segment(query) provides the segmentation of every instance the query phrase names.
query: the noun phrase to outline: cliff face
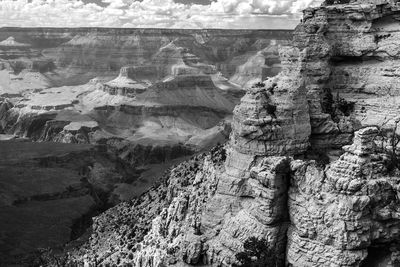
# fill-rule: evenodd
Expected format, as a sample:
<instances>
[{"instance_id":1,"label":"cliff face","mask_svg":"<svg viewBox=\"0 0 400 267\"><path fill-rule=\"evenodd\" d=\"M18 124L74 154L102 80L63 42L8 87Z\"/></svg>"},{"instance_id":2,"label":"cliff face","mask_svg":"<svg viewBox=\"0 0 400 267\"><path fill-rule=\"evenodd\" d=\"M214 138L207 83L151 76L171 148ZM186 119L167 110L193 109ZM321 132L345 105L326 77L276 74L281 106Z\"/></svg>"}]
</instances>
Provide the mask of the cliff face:
<instances>
[{"instance_id":1,"label":"cliff face","mask_svg":"<svg viewBox=\"0 0 400 267\"><path fill-rule=\"evenodd\" d=\"M180 266L184 265L229 266L285 266L399 266L399 184L400 180L396 142L397 108L396 73L398 38L398 17L400 10L398 1L352 1L348 4L330 5L306 10L303 21L296 30L293 46L280 50L283 71L277 76L250 89L235 109L230 140L226 146L215 150L203 158L197 158L176 167L152 190L142 196L138 202L126 203L97 217L93 233L87 244L71 254L70 261L92 264L130 264L134 266ZM123 224L117 223L117 218L123 218Z\"/></svg>"},{"instance_id":2,"label":"cliff face","mask_svg":"<svg viewBox=\"0 0 400 267\"><path fill-rule=\"evenodd\" d=\"M312 133L310 140L314 148L331 147L340 147L348 143L355 129L372 125L379 126L381 131L395 128L396 112L392 105L397 102L395 67L398 58L393 50L399 40L397 36L398 29L396 18L399 10L397 1L355 1L347 5L329 5L316 9L306 10L303 23L297 29L294 40L297 47L303 54L303 70L307 85ZM395 206L398 205L397 188L398 175L388 171L388 158L384 150L375 148L378 131L376 127L359 130L354 136L353 145L342 147L345 153L327 167L323 172L319 171L313 165L295 163L289 194L289 208L292 224L288 232L287 260L294 265L305 266L323 265L350 266L385 264L398 266L396 242L399 223Z\"/></svg>"},{"instance_id":3,"label":"cliff face","mask_svg":"<svg viewBox=\"0 0 400 267\"><path fill-rule=\"evenodd\" d=\"M55 71L59 75L49 75L54 84L61 85L68 85L86 82L93 76L108 75L115 75L123 67L127 65L144 66L152 66L153 58L157 56L161 48L173 42L178 46L188 49L191 53L199 57L202 62L217 65L218 70L228 77L232 76L238 65L245 63L246 59L269 45L271 41L279 43L286 43L291 37L291 31L237 30L179 30L157 29L134 29L80 28L76 29L50 28L33 28L29 29L17 28L0 28L0 42L12 39L15 43L7 42L7 47L0 46L0 58L17 60L22 65L36 64L44 59L51 60L52 65L50 70ZM155 71L147 71L139 72L140 77L154 79L162 77L165 70L156 66ZM16 57L24 55L24 59Z\"/></svg>"},{"instance_id":4,"label":"cliff face","mask_svg":"<svg viewBox=\"0 0 400 267\"><path fill-rule=\"evenodd\" d=\"M262 81L275 76L281 71L282 67L281 65L282 63L279 56L279 47L283 45L288 45L290 44L289 40L288 42L281 41L276 44L273 40L270 45L254 55L250 55L245 63L236 68L236 72L230 79L231 82L238 84L246 88L250 87L261 80Z\"/></svg>"},{"instance_id":5,"label":"cliff face","mask_svg":"<svg viewBox=\"0 0 400 267\"><path fill-rule=\"evenodd\" d=\"M310 114L313 131L312 141L317 146L341 146L350 140L351 134L355 127L374 125L380 126L385 125L390 127L394 125L395 112L399 94L396 88L396 67L398 63L398 57L397 46L399 41L397 22L398 5L396 1L378 1L374 2L354 1L349 5L329 5L316 9L310 9L305 11L303 23L299 25L294 38L295 46L302 52L303 70L308 89L308 97L310 104Z\"/></svg>"}]
</instances>

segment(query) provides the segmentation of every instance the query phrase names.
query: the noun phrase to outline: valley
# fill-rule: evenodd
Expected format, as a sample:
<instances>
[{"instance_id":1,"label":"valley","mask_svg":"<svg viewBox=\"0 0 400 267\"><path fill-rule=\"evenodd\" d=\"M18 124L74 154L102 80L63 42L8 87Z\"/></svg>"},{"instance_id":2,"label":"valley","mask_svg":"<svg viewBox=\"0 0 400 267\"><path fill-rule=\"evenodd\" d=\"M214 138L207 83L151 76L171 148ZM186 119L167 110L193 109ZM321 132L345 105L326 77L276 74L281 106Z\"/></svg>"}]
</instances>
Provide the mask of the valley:
<instances>
[{"instance_id":1,"label":"valley","mask_svg":"<svg viewBox=\"0 0 400 267\"><path fill-rule=\"evenodd\" d=\"M176 30L154 29L68 28L0 28L0 177L1 217L8 220L0 220L0 256L6 264L24 264L37 259L41 249L59 249L68 242L79 237L91 223L91 217L123 201L131 201L149 190L165 171L189 158L226 142L230 136L233 110L249 87L277 74L281 68L278 48L290 42L292 31L244 30Z\"/></svg>"}]
</instances>

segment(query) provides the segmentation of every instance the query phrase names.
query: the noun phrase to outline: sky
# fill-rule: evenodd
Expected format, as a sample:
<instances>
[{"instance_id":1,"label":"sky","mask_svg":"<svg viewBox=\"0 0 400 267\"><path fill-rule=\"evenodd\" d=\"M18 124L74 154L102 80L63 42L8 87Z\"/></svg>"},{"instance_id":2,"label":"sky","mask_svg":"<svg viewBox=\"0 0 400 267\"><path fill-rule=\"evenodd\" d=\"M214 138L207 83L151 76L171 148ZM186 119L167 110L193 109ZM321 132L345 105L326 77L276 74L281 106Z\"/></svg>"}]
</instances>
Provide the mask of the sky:
<instances>
[{"instance_id":1,"label":"sky","mask_svg":"<svg viewBox=\"0 0 400 267\"><path fill-rule=\"evenodd\" d=\"M186 28L190 29L205 28L246 29L292 29L298 24L301 17L301 11L307 7L319 5L322 0L0 0L0 27L8 26L21 27L99 27L152 28Z\"/></svg>"}]
</instances>

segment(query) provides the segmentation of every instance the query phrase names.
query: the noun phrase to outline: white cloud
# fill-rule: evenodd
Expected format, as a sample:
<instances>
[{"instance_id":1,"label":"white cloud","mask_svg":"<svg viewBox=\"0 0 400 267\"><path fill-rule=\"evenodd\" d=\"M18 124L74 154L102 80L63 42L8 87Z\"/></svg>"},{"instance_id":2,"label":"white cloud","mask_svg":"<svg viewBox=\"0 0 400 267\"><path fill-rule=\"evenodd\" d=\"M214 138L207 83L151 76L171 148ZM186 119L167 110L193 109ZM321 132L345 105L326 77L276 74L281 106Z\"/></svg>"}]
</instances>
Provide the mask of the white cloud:
<instances>
[{"instance_id":1,"label":"white cloud","mask_svg":"<svg viewBox=\"0 0 400 267\"><path fill-rule=\"evenodd\" d=\"M15 26L72 27L90 26L95 27L146 27L181 28L293 28L299 20L301 10L311 5L317 4L322 0L217 0L208 5L185 4L177 3L172 0L102 0L101 6L94 3L97 1L67 0L0 0L0 26Z\"/></svg>"}]
</instances>

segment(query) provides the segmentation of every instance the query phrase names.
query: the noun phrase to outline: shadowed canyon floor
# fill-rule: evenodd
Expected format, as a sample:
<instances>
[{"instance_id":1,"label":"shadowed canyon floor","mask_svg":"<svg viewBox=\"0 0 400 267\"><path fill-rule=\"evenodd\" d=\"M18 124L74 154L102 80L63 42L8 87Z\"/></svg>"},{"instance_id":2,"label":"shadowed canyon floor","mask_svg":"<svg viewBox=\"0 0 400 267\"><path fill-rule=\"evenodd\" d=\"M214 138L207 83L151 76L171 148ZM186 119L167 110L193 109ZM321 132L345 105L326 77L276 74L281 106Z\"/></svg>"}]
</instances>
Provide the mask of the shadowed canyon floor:
<instances>
[{"instance_id":1,"label":"shadowed canyon floor","mask_svg":"<svg viewBox=\"0 0 400 267\"><path fill-rule=\"evenodd\" d=\"M14 141L0 141L0 214L1 218L0 223L1 232L0 251L2 266L6 266L15 263L28 263L35 258L29 258L38 248L57 247L70 240L74 233L73 225L86 215L93 213L101 204L92 187L85 179L94 160L93 153L94 148L90 145L18 142Z\"/></svg>"}]
</instances>

